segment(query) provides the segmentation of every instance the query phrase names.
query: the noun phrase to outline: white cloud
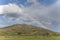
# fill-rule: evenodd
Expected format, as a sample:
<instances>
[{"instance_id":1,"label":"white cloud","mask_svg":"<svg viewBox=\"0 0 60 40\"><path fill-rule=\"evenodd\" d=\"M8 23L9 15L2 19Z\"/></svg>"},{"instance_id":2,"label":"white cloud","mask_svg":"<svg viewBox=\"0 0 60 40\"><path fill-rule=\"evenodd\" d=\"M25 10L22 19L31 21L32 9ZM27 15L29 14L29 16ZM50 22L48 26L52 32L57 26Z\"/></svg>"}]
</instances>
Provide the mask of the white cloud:
<instances>
[{"instance_id":1,"label":"white cloud","mask_svg":"<svg viewBox=\"0 0 60 40\"><path fill-rule=\"evenodd\" d=\"M37 19L34 18L34 15L30 15L29 10L31 10L30 7L29 10L27 10L27 8L20 8L19 6L16 5L16 4L11 4L12 3L9 4L4 6L3 13L2 13L3 14L6 20L6 23L11 24L11 23L14 24L15 22L14 23L12 21L16 21L16 23L18 23L21 22L20 25L21 23L29 24L29 25L41 26L41 27L46 28L46 27L41 24ZM26 10L26 11L25 10ZM27 12L28 11L28 12ZM32 12L32 11L31 12Z\"/></svg>"},{"instance_id":2,"label":"white cloud","mask_svg":"<svg viewBox=\"0 0 60 40\"><path fill-rule=\"evenodd\" d=\"M41 24L51 28L53 27L57 27L57 29L60 25L60 0L58 0L54 3L48 6L45 6L37 2L35 1L37 0L28 0L28 2L33 2L33 5L27 8L26 6L25 8L23 7L21 8L25 10L24 11L25 13L29 13L30 16L37 21L41 23Z\"/></svg>"},{"instance_id":3,"label":"white cloud","mask_svg":"<svg viewBox=\"0 0 60 40\"><path fill-rule=\"evenodd\" d=\"M28 7L24 7L24 6L20 4L21 6L21 8L15 4L9 4L5 7L4 8L4 14L7 16L4 16L10 20L11 21L12 20L19 21L17 22L18 24L20 20L21 24L22 23L30 24L33 25L31 24L36 25L46 28L47 27L45 26L50 27L54 26L52 27L57 26L57 24L60 24L60 17L59 19L60 15L59 13L60 13L59 9L60 11L60 5L59 7L60 2L59 4L60 1L58 1L48 6L45 6L39 3L35 0L28 0L28 2L33 2L32 6ZM57 14L59 15L55 17L56 14ZM56 24L53 23L55 22ZM5 14L6 13L8 14ZM9 15L9 13L10 13L10 14ZM13 13L15 14L12 14ZM28 22L27 23L27 21L28 21ZM59 25L59 26L60 26L60 25Z\"/></svg>"},{"instance_id":4,"label":"white cloud","mask_svg":"<svg viewBox=\"0 0 60 40\"><path fill-rule=\"evenodd\" d=\"M4 13L3 12L3 7L5 6L1 5L0 6L0 14Z\"/></svg>"},{"instance_id":5,"label":"white cloud","mask_svg":"<svg viewBox=\"0 0 60 40\"><path fill-rule=\"evenodd\" d=\"M21 13L22 11L22 9L16 5L14 4L9 4L3 7L5 8L3 10L5 14L5 12L8 13Z\"/></svg>"}]
</instances>

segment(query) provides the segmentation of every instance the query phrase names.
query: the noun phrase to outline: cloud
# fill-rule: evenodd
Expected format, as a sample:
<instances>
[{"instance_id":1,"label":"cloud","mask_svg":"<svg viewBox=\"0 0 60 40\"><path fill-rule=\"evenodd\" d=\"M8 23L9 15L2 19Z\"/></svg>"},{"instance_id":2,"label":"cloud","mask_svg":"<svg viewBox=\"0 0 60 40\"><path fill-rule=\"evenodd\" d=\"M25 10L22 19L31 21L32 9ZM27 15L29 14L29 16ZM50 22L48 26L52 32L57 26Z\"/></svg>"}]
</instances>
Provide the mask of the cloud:
<instances>
[{"instance_id":1,"label":"cloud","mask_svg":"<svg viewBox=\"0 0 60 40\"><path fill-rule=\"evenodd\" d=\"M1 23L4 25L9 25L16 24L20 23L18 24L25 24L32 25L40 27L40 26L44 28L47 28L40 23L40 22L35 19L34 18L34 17L30 15L30 14L23 10L26 10L22 8L21 8L15 4L10 4L12 3L9 4L4 6L3 13L1 14L0 15L2 15L4 20L1 21L5 21Z\"/></svg>"},{"instance_id":2,"label":"cloud","mask_svg":"<svg viewBox=\"0 0 60 40\"><path fill-rule=\"evenodd\" d=\"M26 24L38 26L45 28L50 28L48 29L54 30L52 29L56 30L59 28L60 24L60 10L59 12L60 8L59 4L60 6L60 1L58 0L50 5L46 6L38 2L36 1L38 0L27 0L28 3L32 3L32 5L28 7L26 6L25 8L25 6L21 4L19 5L13 4L11 3L4 7L4 11L3 16L5 17L5 21L6 19L7 21L6 20L7 24L12 24L10 23L14 24L15 23ZM57 29L55 28L56 26L57 28ZM27 4L26 2L25 4ZM20 6L20 7L19 8L19 6Z\"/></svg>"},{"instance_id":3,"label":"cloud","mask_svg":"<svg viewBox=\"0 0 60 40\"><path fill-rule=\"evenodd\" d=\"M23 7L23 4L22 6L22 10L23 8L25 13L29 13L30 16L34 19L41 23L43 25L47 27L52 30L54 29L56 31L59 27L60 29L59 25L60 27L60 10L59 12L60 8L60 5L59 7L60 3L60 0L56 0L55 2L50 5L46 6L40 3L39 3L35 0L31 1L33 0L28 0L28 2L33 2L32 6L28 7ZM52 29L52 27L53 27L53 28ZM56 27L56 28L55 29L55 27Z\"/></svg>"},{"instance_id":4,"label":"cloud","mask_svg":"<svg viewBox=\"0 0 60 40\"><path fill-rule=\"evenodd\" d=\"M5 6L3 10L4 12L11 13L18 13L22 12L21 8L14 4L9 4Z\"/></svg>"}]
</instances>

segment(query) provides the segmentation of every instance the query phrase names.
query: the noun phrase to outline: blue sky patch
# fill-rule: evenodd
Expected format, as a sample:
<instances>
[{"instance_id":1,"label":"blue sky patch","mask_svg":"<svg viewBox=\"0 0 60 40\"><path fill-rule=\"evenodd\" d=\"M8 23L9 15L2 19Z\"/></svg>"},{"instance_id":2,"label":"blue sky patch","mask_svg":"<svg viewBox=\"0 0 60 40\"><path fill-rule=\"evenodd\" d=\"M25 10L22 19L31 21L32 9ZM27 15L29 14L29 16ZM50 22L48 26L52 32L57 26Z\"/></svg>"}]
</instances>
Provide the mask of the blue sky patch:
<instances>
[{"instance_id":1,"label":"blue sky patch","mask_svg":"<svg viewBox=\"0 0 60 40\"><path fill-rule=\"evenodd\" d=\"M37 0L38 2L42 4L47 6L52 4L56 2L58 0Z\"/></svg>"},{"instance_id":2,"label":"blue sky patch","mask_svg":"<svg viewBox=\"0 0 60 40\"><path fill-rule=\"evenodd\" d=\"M4 5L10 3L10 0L0 0L0 5Z\"/></svg>"},{"instance_id":3,"label":"blue sky patch","mask_svg":"<svg viewBox=\"0 0 60 40\"><path fill-rule=\"evenodd\" d=\"M14 3L20 6L20 4L25 5L23 6L28 7L32 5L34 3L30 2L27 2L27 0L0 0L0 5L6 5L10 3Z\"/></svg>"},{"instance_id":4,"label":"blue sky patch","mask_svg":"<svg viewBox=\"0 0 60 40\"><path fill-rule=\"evenodd\" d=\"M23 3L27 2L27 0L0 0L0 5L4 5L10 3L22 4L25 4Z\"/></svg>"}]
</instances>

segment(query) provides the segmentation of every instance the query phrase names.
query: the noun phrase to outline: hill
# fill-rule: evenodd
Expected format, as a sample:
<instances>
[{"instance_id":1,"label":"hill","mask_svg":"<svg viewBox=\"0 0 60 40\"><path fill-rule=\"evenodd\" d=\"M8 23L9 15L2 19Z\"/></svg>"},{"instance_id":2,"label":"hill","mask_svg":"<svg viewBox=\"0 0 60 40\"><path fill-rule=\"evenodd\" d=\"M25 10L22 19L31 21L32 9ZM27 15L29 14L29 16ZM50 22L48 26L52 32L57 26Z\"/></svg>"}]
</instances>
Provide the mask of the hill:
<instances>
[{"instance_id":1,"label":"hill","mask_svg":"<svg viewBox=\"0 0 60 40\"><path fill-rule=\"evenodd\" d=\"M4 35L2 36L7 35L13 36L18 35L41 35L46 36L44 35L49 36L55 35L53 36L59 35L59 34L49 30L38 27L33 26L29 25L21 24L22 25L18 24L17 25L13 25L5 28L0 28L0 35Z\"/></svg>"}]
</instances>

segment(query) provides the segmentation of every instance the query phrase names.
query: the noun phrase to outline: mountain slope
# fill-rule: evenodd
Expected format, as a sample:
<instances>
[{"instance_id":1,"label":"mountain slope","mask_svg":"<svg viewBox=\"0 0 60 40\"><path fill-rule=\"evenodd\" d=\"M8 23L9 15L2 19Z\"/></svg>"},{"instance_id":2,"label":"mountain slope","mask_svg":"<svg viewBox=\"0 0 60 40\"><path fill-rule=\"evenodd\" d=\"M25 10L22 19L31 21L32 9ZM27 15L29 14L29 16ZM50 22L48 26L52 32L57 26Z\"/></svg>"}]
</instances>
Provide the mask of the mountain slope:
<instances>
[{"instance_id":1,"label":"mountain slope","mask_svg":"<svg viewBox=\"0 0 60 40\"><path fill-rule=\"evenodd\" d=\"M37 27L29 25L21 24L23 25L17 24L19 25L13 25L5 28L1 28L0 31L0 35L41 35L45 36L46 34L46 36L51 35L49 36L56 35L58 34L54 32L49 30Z\"/></svg>"}]
</instances>

